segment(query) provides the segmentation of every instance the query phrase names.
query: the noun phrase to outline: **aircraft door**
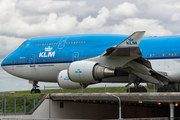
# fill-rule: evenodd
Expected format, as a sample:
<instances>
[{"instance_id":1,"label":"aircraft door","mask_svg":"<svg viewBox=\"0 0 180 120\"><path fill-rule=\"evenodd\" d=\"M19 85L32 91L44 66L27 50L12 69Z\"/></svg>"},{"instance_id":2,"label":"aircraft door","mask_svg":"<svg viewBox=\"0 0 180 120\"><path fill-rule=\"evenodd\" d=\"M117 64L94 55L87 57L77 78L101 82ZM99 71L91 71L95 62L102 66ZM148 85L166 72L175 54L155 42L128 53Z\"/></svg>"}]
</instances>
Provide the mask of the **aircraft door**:
<instances>
[{"instance_id":1,"label":"aircraft door","mask_svg":"<svg viewBox=\"0 0 180 120\"><path fill-rule=\"evenodd\" d=\"M79 52L74 52L73 55L73 60L75 61L79 60Z\"/></svg>"},{"instance_id":2,"label":"aircraft door","mask_svg":"<svg viewBox=\"0 0 180 120\"><path fill-rule=\"evenodd\" d=\"M59 42L58 49L63 49L66 43L66 41L68 37L62 37L60 41Z\"/></svg>"},{"instance_id":3,"label":"aircraft door","mask_svg":"<svg viewBox=\"0 0 180 120\"><path fill-rule=\"evenodd\" d=\"M30 56L30 67L35 67L35 55L33 54L31 55Z\"/></svg>"}]
</instances>

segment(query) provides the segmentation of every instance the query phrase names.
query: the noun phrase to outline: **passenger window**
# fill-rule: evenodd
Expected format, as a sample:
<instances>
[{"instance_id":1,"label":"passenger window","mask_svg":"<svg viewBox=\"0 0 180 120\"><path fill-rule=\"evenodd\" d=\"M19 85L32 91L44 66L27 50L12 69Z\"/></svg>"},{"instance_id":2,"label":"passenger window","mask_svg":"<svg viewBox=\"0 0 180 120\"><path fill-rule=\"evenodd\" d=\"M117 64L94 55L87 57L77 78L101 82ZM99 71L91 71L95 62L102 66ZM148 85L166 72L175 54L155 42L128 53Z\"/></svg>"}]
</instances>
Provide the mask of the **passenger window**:
<instances>
[{"instance_id":1,"label":"passenger window","mask_svg":"<svg viewBox=\"0 0 180 120\"><path fill-rule=\"evenodd\" d=\"M86 41L83 42L86 43Z\"/></svg>"},{"instance_id":2,"label":"passenger window","mask_svg":"<svg viewBox=\"0 0 180 120\"><path fill-rule=\"evenodd\" d=\"M176 52L174 55L176 56Z\"/></svg>"},{"instance_id":3,"label":"passenger window","mask_svg":"<svg viewBox=\"0 0 180 120\"><path fill-rule=\"evenodd\" d=\"M158 57L158 54L156 54L156 57Z\"/></svg>"},{"instance_id":4,"label":"passenger window","mask_svg":"<svg viewBox=\"0 0 180 120\"><path fill-rule=\"evenodd\" d=\"M56 59L55 60L56 62Z\"/></svg>"},{"instance_id":5,"label":"passenger window","mask_svg":"<svg viewBox=\"0 0 180 120\"><path fill-rule=\"evenodd\" d=\"M69 60L69 58L66 59Z\"/></svg>"},{"instance_id":6,"label":"passenger window","mask_svg":"<svg viewBox=\"0 0 180 120\"><path fill-rule=\"evenodd\" d=\"M54 61L54 59L51 60Z\"/></svg>"},{"instance_id":7,"label":"passenger window","mask_svg":"<svg viewBox=\"0 0 180 120\"><path fill-rule=\"evenodd\" d=\"M79 43L81 43L80 40Z\"/></svg>"},{"instance_id":8,"label":"passenger window","mask_svg":"<svg viewBox=\"0 0 180 120\"><path fill-rule=\"evenodd\" d=\"M66 58L65 59L66 61Z\"/></svg>"},{"instance_id":9,"label":"passenger window","mask_svg":"<svg viewBox=\"0 0 180 120\"><path fill-rule=\"evenodd\" d=\"M41 47L41 44L40 45Z\"/></svg>"},{"instance_id":10,"label":"passenger window","mask_svg":"<svg viewBox=\"0 0 180 120\"><path fill-rule=\"evenodd\" d=\"M166 55L167 57L167 52Z\"/></svg>"},{"instance_id":11,"label":"passenger window","mask_svg":"<svg viewBox=\"0 0 180 120\"><path fill-rule=\"evenodd\" d=\"M153 54L153 57L155 57L155 54Z\"/></svg>"},{"instance_id":12,"label":"passenger window","mask_svg":"<svg viewBox=\"0 0 180 120\"><path fill-rule=\"evenodd\" d=\"M61 59L64 60L64 58Z\"/></svg>"},{"instance_id":13,"label":"passenger window","mask_svg":"<svg viewBox=\"0 0 180 120\"><path fill-rule=\"evenodd\" d=\"M170 52L169 55L170 57Z\"/></svg>"},{"instance_id":14,"label":"passenger window","mask_svg":"<svg viewBox=\"0 0 180 120\"><path fill-rule=\"evenodd\" d=\"M48 46L48 43L47 44Z\"/></svg>"},{"instance_id":15,"label":"passenger window","mask_svg":"<svg viewBox=\"0 0 180 120\"><path fill-rule=\"evenodd\" d=\"M151 58L151 53L150 56Z\"/></svg>"},{"instance_id":16,"label":"passenger window","mask_svg":"<svg viewBox=\"0 0 180 120\"><path fill-rule=\"evenodd\" d=\"M47 59L44 60L47 61Z\"/></svg>"},{"instance_id":17,"label":"passenger window","mask_svg":"<svg viewBox=\"0 0 180 120\"><path fill-rule=\"evenodd\" d=\"M46 43L45 44L46 46Z\"/></svg>"},{"instance_id":18,"label":"passenger window","mask_svg":"<svg viewBox=\"0 0 180 120\"><path fill-rule=\"evenodd\" d=\"M146 56L148 57L148 53Z\"/></svg>"},{"instance_id":19,"label":"passenger window","mask_svg":"<svg viewBox=\"0 0 180 120\"><path fill-rule=\"evenodd\" d=\"M42 46L44 45L43 43Z\"/></svg>"},{"instance_id":20,"label":"passenger window","mask_svg":"<svg viewBox=\"0 0 180 120\"><path fill-rule=\"evenodd\" d=\"M61 62L61 57L60 60Z\"/></svg>"},{"instance_id":21,"label":"passenger window","mask_svg":"<svg viewBox=\"0 0 180 120\"><path fill-rule=\"evenodd\" d=\"M51 43L48 44L51 45Z\"/></svg>"},{"instance_id":22,"label":"passenger window","mask_svg":"<svg viewBox=\"0 0 180 120\"><path fill-rule=\"evenodd\" d=\"M164 52L163 55L164 57Z\"/></svg>"},{"instance_id":23,"label":"passenger window","mask_svg":"<svg viewBox=\"0 0 180 120\"><path fill-rule=\"evenodd\" d=\"M59 61L59 58L56 60Z\"/></svg>"},{"instance_id":24,"label":"passenger window","mask_svg":"<svg viewBox=\"0 0 180 120\"><path fill-rule=\"evenodd\" d=\"M34 45L37 46L37 44Z\"/></svg>"},{"instance_id":25,"label":"passenger window","mask_svg":"<svg viewBox=\"0 0 180 120\"><path fill-rule=\"evenodd\" d=\"M161 56L161 54L158 55Z\"/></svg>"},{"instance_id":26,"label":"passenger window","mask_svg":"<svg viewBox=\"0 0 180 120\"><path fill-rule=\"evenodd\" d=\"M178 55L179 57L179 52Z\"/></svg>"}]
</instances>

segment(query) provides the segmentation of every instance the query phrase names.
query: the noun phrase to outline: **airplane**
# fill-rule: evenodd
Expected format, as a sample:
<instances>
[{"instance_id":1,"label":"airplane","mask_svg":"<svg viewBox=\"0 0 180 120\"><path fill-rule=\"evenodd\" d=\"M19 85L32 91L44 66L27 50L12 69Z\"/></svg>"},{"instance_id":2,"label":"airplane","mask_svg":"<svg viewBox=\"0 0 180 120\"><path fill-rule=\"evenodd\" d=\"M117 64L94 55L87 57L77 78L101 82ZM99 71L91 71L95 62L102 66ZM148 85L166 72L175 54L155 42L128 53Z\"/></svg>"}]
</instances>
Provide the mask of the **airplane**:
<instances>
[{"instance_id":1,"label":"airplane","mask_svg":"<svg viewBox=\"0 0 180 120\"><path fill-rule=\"evenodd\" d=\"M134 83L134 87L127 89L127 92L147 92L146 88L140 85L140 83L147 83L147 86L151 89L155 88L159 92L178 92L179 90L180 75L178 71L180 67L180 46L179 42L180 36L175 36L143 37L146 31L136 31L131 35L99 34L66 35L62 36L54 36L33 38L25 41L15 50L11 53L2 61L1 65L4 70L12 75L28 80L34 85L30 93L40 93L38 82L51 82L58 83L61 88L68 89L76 89L85 88L89 85L100 83L127 83L126 87Z\"/></svg>"}]
</instances>

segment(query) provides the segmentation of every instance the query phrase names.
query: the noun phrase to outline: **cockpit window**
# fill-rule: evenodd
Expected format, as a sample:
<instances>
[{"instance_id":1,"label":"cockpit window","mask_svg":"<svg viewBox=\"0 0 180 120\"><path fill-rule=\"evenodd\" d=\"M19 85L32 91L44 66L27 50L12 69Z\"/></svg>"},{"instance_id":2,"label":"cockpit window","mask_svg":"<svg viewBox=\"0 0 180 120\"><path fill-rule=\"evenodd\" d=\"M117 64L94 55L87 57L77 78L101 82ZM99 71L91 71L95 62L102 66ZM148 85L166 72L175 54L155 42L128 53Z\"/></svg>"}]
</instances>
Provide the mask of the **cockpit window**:
<instances>
[{"instance_id":1,"label":"cockpit window","mask_svg":"<svg viewBox=\"0 0 180 120\"><path fill-rule=\"evenodd\" d=\"M24 43L23 43L19 46L24 46L26 44Z\"/></svg>"}]
</instances>

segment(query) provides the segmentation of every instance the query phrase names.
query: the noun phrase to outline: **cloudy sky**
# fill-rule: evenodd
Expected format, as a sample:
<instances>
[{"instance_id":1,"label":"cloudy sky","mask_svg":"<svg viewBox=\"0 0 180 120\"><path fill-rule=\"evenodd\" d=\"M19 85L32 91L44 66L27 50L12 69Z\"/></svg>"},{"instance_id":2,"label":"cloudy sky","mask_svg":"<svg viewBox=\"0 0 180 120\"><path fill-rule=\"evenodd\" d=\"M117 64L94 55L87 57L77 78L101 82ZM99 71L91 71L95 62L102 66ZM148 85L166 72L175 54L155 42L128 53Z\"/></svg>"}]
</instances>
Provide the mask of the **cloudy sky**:
<instances>
[{"instance_id":1,"label":"cloudy sky","mask_svg":"<svg viewBox=\"0 0 180 120\"><path fill-rule=\"evenodd\" d=\"M128 35L138 30L145 30L146 32L145 36L150 36L179 35L180 33L179 29L180 23L180 0L69 0L71 1L65 0L61 1L59 0L0 0L0 61L11 52L15 49L25 40L31 38L42 36L54 36L74 34L89 34L93 33L110 34L124 34ZM0 68L0 91L23 90L27 90L32 88L28 81L14 77L8 74ZM42 89L45 83L40 83L41 89Z\"/></svg>"}]
</instances>

